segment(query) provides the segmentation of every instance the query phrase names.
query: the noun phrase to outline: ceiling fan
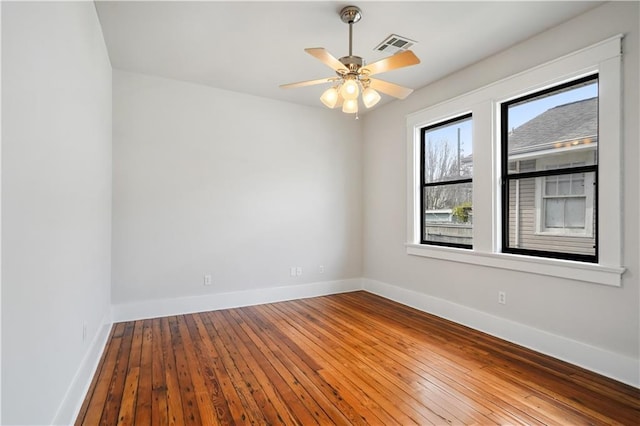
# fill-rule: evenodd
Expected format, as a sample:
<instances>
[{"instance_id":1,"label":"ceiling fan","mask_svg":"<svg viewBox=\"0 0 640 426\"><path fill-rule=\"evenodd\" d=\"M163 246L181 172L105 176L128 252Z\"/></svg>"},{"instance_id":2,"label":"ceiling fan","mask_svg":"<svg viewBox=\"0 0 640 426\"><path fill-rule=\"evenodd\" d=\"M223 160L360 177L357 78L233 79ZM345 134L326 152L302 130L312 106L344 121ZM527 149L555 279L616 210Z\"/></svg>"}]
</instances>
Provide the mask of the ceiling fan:
<instances>
[{"instance_id":1,"label":"ceiling fan","mask_svg":"<svg viewBox=\"0 0 640 426\"><path fill-rule=\"evenodd\" d=\"M381 97L378 91L396 98L404 99L414 90L371 77L373 75L420 63L419 59L411 50L407 50L369 64L365 64L364 58L352 54L352 32L353 24L358 22L362 17L361 10L356 6L346 6L340 12L340 19L349 25L349 55L337 59L324 48L306 48L305 51L331 68L336 72L338 76L281 85L280 88L294 88L327 83L334 83L334 85L323 93L320 99L324 105L330 108L341 106L344 113L358 113L358 97L362 87L362 97L364 105L369 108L377 104Z\"/></svg>"}]
</instances>

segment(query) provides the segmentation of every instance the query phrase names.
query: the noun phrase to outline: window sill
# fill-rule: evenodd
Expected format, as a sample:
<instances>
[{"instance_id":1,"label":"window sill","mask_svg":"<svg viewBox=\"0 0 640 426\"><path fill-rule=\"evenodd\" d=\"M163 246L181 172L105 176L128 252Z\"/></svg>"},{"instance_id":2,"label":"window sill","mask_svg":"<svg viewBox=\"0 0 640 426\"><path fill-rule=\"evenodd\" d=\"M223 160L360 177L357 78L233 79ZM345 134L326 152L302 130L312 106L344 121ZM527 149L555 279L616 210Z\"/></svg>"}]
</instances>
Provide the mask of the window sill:
<instances>
[{"instance_id":1,"label":"window sill","mask_svg":"<svg viewBox=\"0 0 640 426\"><path fill-rule=\"evenodd\" d=\"M621 277L626 269L622 267L616 267L572 261L531 257L519 255L499 253L487 253L448 247L420 245L420 244L406 243L407 254L438 259L503 269L574 280L617 287L621 287Z\"/></svg>"},{"instance_id":2,"label":"window sill","mask_svg":"<svg viewBox=\"0 0 640 426\"><path fill-rule=\"evenodd\" d=\"M542 231L535 231L535 235L543 236L562 237L582 238L586 239L593 238L593 233L577 232L557 232L544 230Z\"/></svg>"}]
</instances>

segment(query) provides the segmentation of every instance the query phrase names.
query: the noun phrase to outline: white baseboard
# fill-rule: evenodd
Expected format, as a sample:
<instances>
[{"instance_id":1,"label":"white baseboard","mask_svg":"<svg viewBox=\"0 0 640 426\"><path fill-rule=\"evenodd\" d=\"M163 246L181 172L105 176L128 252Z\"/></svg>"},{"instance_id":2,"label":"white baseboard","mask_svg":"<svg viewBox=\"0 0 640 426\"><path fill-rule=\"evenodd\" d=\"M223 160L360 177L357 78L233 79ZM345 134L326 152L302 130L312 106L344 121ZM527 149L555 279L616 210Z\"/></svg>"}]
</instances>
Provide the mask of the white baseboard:
<instances>
[{"instance_id":1,"label":"white baseboard","mask_svg":"<svg viewBox=\"0 0 640 426\"><path fill-rule=\"evenodd\" d=\"M75 421L99 364L100 359L108 341L112 324L110 311L103 318L102 325L94 337L85 356L82 361L59 407L51 425L72 425Z\"/></svg>"},{"instance_id":2,"label":"white baseboard","mask_svg":"<svg viewBox=\"0 0 640 426\"><path fill-rule=\"evenodd\" d=\"M112 305L112 314L113 322L120 322L207 311L231 308L320 296L344 292L348 292L362 289L362 282L360 278L349 279L261 289L168 299L160 299Z\"/></svg>"},{"instance_id":3,"label":"white baseboard","mask_svg":"<svg viewBox=\"0 0 640 426\"><path fill-rule=\"evenodd\" d=\"M417 309L455 322L556 358L598 373L635 387L640 388L640 361L631 357L612 352L503 318L421 293L374 280L363 278L362 283L364 290Z\"/></svg>"}]
</instances>

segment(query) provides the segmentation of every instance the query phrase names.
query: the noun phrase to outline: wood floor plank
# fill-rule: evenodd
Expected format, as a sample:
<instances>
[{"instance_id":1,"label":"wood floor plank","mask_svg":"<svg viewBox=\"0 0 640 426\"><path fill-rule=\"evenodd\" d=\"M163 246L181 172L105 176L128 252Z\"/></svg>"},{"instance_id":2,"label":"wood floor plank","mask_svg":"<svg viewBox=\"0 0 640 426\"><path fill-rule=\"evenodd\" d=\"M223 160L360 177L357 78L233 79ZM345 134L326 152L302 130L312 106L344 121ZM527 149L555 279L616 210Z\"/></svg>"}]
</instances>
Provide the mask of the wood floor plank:
<instances>
[{"instance_id":1,"label":"wood floor plank","mask_svg":"<svg viewBox=\"0 0 640 426\"><path fill-rule=\"evenodd\" d=\"M271 343L281 342L279 348L284 356L282 358L283 363L288 370L292 372L301 384L306 388L310 390L310 393L315 394L318 404L322 409L334 422L358 424L362 424L362 420L350 404L343 399L331 385L324 380L318 373L322 366L315 359L311 357L294 341L290 338L280 328L275 328L271 336L272 340ZM270 315L268 311L269 307L263 306L265 309L262 313L265 317L271 321L279 316Z\"/></svg>"},{"instance_id":2,"label":"wood floor plank","mask_svg":"<svg viewBox=\"0 0 640 426\"><path fill-rule=\"evenodd\" d=\"M405 368L394 362L392 364L397 365L404 370L390 371L377 353L377 342L364 333L352 335L347 328L332 316L327 316L323 321L330 323L331 327L335 334L335 339L341 342L345 341L350 343L339 349L356 361L356 365L368 375L377 378L378 383L390 392L399 395L406 407L407 413L412 413L414 420L421 424L429 423L436 424L459 422L454 416L437 406L432 404L428 405L421 401L413 382L409 379L402 380L408 373ZM300 301L302 305L310 306L304 301Z\"/></svg>"},{"instance_id":3,"label":"wood floor plank","mask_svg":"<svg viewBox=\"0 0 640 426\"><path fill-rule=\"evenodd\" d=\"M176 364L173 342L172 331L170 326L169 317L164 317L161 322L162 348L164 362L167 410L167 414L169 425L180 425L185 423L182 403L182 399Z\"/></svg>"},{"instance_id":4,"label":"wood floor plank","mask_svg":"<svg viewBox=\"0 0 640 426\"><path fill-rule=\"evenodd\" d=\"M209 343L205 328L199 316L192 316L190 315L185 317L185 322L190 334L193 345L194 355L200 368L200 373L202 376L202 382L198 384L198 398L206 398L215 414L215 420L211 419L211 424L231 424L233 418L215 373L217 358L215 351L211 349L207 343ZM204 389L200 387L204 384Z\"/></svg>"},{"instance_id":5,"label":"wood floor plank","mask_svg":"<svg viewBox=\"0 0 640 426\"><path fill-rule=\"evenodd\" d=\"M121 323L112 326L110 337L91 385L75 423L76 426L84 424L94 425L99 424L105 402L108 396L108 391L112 376L114 372L121 343L125 324Z\"/></svg>"},{"instance_id":6,"label":"wood floor plank","mask_svg":"<svg viewBox=\"0 0 640 426\"><path fill-rule=\"evenodd\" d=\"M152 394L151 417L151 426L167 426L169 423L168 411L167 392L166 377L162 339L161 319L152 319L152 326Z\"/></svg>"},{"instance_id":7,"label":"wood floor plank","mask_svg":"<svg viewBox=\"0 0 640 426\"><path fill-rule=\"evenodd\" d=\"M235 368L242 379L236 383L243 388L247 397L253 398L252 406L254 402L256 409L268 424L277 424L282 422L282 419L278 417L278 413L273 404L271 399L267 397L265 391L257 378L256 374L260 376L260 368L259 364L255 363L251 354L245 347L243 342L233 330L235 327L235 321L229 319L224 311L219 311L211 313L217 331L229 354L234 361Z\"/></svg>"},{"instance_id":8,"label":"wood floor plank","mask_svg":"<svg viewBox=\"0 0 640 426\"><path fill-rule=\"evenodd\" d=\"M269 423L269 418L273 412L272 406L270 406L264 411L262 411L260 405L265 403L263 396L259 394L257 401L254 392L260 394L261 390L255 385L255 379L251 373L245 367L234 343L228 339L223 326L224 320L219 311L208 314L212 327L212 331L214 338L214 345L217 345L218 353L238 396L243 401L245 419L250 423Z\"/></svg>"},{"instance_id":9,"label":"wood floor plank","mask_svg":"<svg viewBox=\"0 0 640 426\"><path fill-rule=\"evenodd\" d=\"M270 345L266 343L260 336L262 332L260 328L252 322L252 315L243 310L235 310L233 314L241 317L242 321L237 322L253 345L254 360L260 367L268 381L286 403L285 412L281 412L281 417L286 418L287 416L292 419L292 424L299 424L303 425L312 424L317 424L316 420L300 398L296 393L296 385L291 386L287 379L291 379L286 374L282 375L280 373L282 367L279 361L270 349Z\"/></svg>"},{"instance_id":10,"label":"wood floor plank","mask_svg":"<svg viewBox=\"0 0 640 426\"><path fill-rule=\"evenodd\" d=\"M387 335L388 331L384 325L372 323L369 316L361 316L346 311L338 310L334 312L327 306L319 305L317 313L321 312L329 317L326 321L332 321L336 318L346 318L341 323L351 335L359 335L363 345L370 347L377 347L376 354L372 355L378 363L385 365L399 377L404 378L408 384L413 384L416 393L430 401L429 407L440 407L446 411L439 413L446 418L447 413L453 416L452 420L458 419L466 423L485 423L489 420L485 415L492 411L476 403L462 394L452 391L448 387L436 384L424 370L426 366L421 360L422 348L414 347L410 350L406 344L401 351L397 349L397 340L394 336L393 330ZM466 367L464 370L454 369L454 374L460 372L463 378L470 370ZM441 363L438 367L440 371L446 371L448 366ZM433 358L429 358L429 363L433 365ZM479 368L485 364L478 364ZM442 393L444 397L438 397Z\"/></svg>"},{"instance_id":11,"label":"wood floor plank","mask_svg":"<svg viewBox=\"0 0 640 426\"><path fill-rule=\"evenodd\" d=\"M267 412L265 417L273 424L295 424L297 422L292 412L286 405L285 399L271 381L266 372L272 368L263 361L266 359L260 347L255 344L250 337L242 327L243 320L236 315L234 310L221 311L228 327L225 327L227 333L239 350L239 355L243 364L243 368L250 370L254 383L251 388L255 390L257 385L260 398L255 401L262 407L268 402Z\"/></svg>"},{"instance_id":12,"label":"wood floor plank","mask_svg":"<svg viewBox=\"0 0 640 426\"><path fill-rule=\"evenodd\" d=\"M425 424L628 425L640 424L640 390L569 364L364 291L254 306L115 324L75 425L156 425L281 424L286 425L337 424Z\"/></svg>"},{"instance_id":13,"label":"wood floor plank","mask_svg":"<svg viewBox=\"0 0 640 426\"><path fill-rule=\"evenodd\" d=\"M451 341L440 345L447 348L446 361L439 360L434 363L437 367L437 371L424 364L420 367L425 369L432 382L438 382L438 386L444 389L455 389L460 390L458 383L468 383L472 388L481 389L486 388L483 381L471 379L471 372L481 371L489 364L485 362L464 362L467 368L461 369L457 368L451 369L451 365L455 365L460 363L461 354L456 354L456 349L468 356L472 353L484 359L488 354L484 351L468 351L465 343L461 345L457 341L453 332ZM490 409L493 417L502 415L511 421L516 420L529 424L544 424L551 419L545 418L536 418L531 416L527 405L518 401L512 404L504 404L498 409L491 401L495 393L483 393L478 395L476 392L470 393L468 387L458 394L457 399L464 404L471 399L476 401ZM530 391L525 389L519 397L524 398L530 395ZM447 325L438 319L439 329ZM411 361L403 360L402 365L411 365ZM391 349L395 357L402 357L402 353L396 353ZM430 345L429 350L435 350ZM438 353L441 349L435 349ZM377 336L378 340L383 337ZM420 324L421 328L425 324ZM502 401L508 402L508 399Z\"/></svg>"},{"instance_id":14,"label":"wood floor plank","mask_svg":"<svg viewBox=\"0 0 640 426\"><path fill-rule=\"evenodd\" d=\"M194 395L196 404L198 410L199 418L201 424L213 425L218 424L215 408L208 396L208 392L201 366L196 355L195 347L192 341L184 316L179 316L177 319L179 331L184 350L184 357L186 362L186 366L193 387L192 391Z\"/></svg>"},{"instance_id":15,"label":"wood floor plank","mask_svg":"<svg viewBox=\"0 0 640 426\"><path fill-rule=\"evenodd\" d=\"M419 361L421 348L413 348L413 341L417 338L408 332L406 336L408 342L411 346L406 347L407 352L412 353L418 361L419 365L431 382L455 395L456 399L466 404L470 401L470 405L491 418L499 419L499 422L514 422L532 424L543 424L516 407L505 403L507 401L496 400L493 393L485 392L486 387L482 381L474 379L469 375L471 371L477 371L487 365L485 361L486 355L483 351L469 351L457 341L454 335L450 336L450 340L438 343L438 348L429 343L423 350L428 350L430 355L428 364ZM454 352L461 349L468 356L473 353L482 357L482 362L464 362L465 368L459 368L461 356ZM417 329L434 329L426 324L419 324ZM438 324L437 329L441 328L443 324ZM433 333L429 333L431 339ZM528 396L527 392L523 397ZM394 352L394 356L398 354ZM488 414L485 410L489 410Z\"/></svg>"},{"instance_id":16,"label":"wood floor plank","mask_svg":"<svg viewBox=\"0 0 640 426\"><path fill-rule=\"evenodd\" d=\"M357 386L361 387L369 394L375 397L376 402L382 406L393 418L398 419L400 424L429 424L433 423L414 410L405 398L406 394L395 387L382 377L370 374L370 365L362 361L360 356L353 357L350 351L342 347L341 337L334 334L336 330L308 320L307 325L316 332L315 338L318 343L327 347L333 357L337 358L339 362L333 365L335 374L351 377L356 381ZM391 402L388 397L389 393L400 397ZM291 310L290 315L296 315Z\"/></svg>"},{"instance_id":17,"label":"wood floor plank","mask_svg":"<svg viewBox=\"0 0 640 426\"><path fill-rule=\"evenodd\" d=\"M328 319L323 318L320 322L319 320L320 323L324 324L324 322ZM440 423L444 420L440 419L439 419L438 423ZM394 359L397 359L396 356L391 357ZM332 317L333 315L328 314L327 317L331 316ZM330 327L325 327L328 328L332 328ZM398 355L396 354L395 354L393 355ZM406 419L405 422L406 424ZM368 343L367 344L368 346ZM403 362L404 364L404 361Z\"/></svg>"},{"instance_id":18,"label":"wood floor plank","mask_svg":"<svg viewBox=\"0 0 640 426\"><path fill-rule=\"evenodd\" d=\"M269 320L250 309L246 309L252 314L251 317L246 317L249 326L253 328L254 336L257 336L273 367L291 389L293 391L292 395L299 400L309 413L310 417L304 412L300 413L306 420L302 424L325 424L331 421L321 404L310 392L311 390L304 386L304 378L295 371L293 371L285 364L287 360L281 349L282 344L274 344L273 335L275 327Z\"/></svg>"},{"instance_id":19,"label":"wood floor plank","mask_svg":"<svg viewBox=\"0 0 640 426\"><path fill-rule=\"evenodd\" d=\"M135 323L131 345L131 352L129 356L129 365L128 365L123 394L123 403L121 404L118 416L118 426L130 425L134 423L139 385L141 355L142 351L143 335L143 321L136 321Z\"/></svg>"},{"instance_id":20,"label":"wood floor plank","mask_svg":"<svg viewBox=\"0 0 640 426\"><path fill-rule=\"evenodd\" d=\"M126 323L122 335L122 342L120 346L117 359L110 382L107 398L101 414L100 425L107 425L111 426L117 423L121 405L122 405L124 388L128 369L129 358L131 354L131 346L135 324L134 322Z\"/></svg>"},{"instance_id":21,"label":"wood floor plank","mask_svg":"<svg viewBox=\"0 0 640 426\"><path fill-rule=\"evenodd\" d=\"M391 424L395 423L406 424L415 424L415 422L397 407L385 394L380 392L380 388L370 384L369 380L363 379L359 372L350 368L348 361L337 354L330 342L326 342L322 335L312 329L315 327L302 321L296 321L295 313L287 310L284 305L278 304L277 308L283 310L283 314L293 319L293 330L298 333L298 342L303 345L309 353L314 353L317 359L322 359L326 362L320 373L335 389L344 389L362 403L366 409L360 415L374 424ZM345 369L351 372L345 375Z\"/></svg>"},{"instance_id":22,"label":"wood floor plank","mask_svg":"<svg viewBox=\"0 0 640 426\"><path fill-rule=\"evenodd\" d=\"M203 424L201 419L192 379L187 360L184 339L180 331L179 320L176 316L169 317L169 324L172 338L171 342L175 358L175 362L182 405L184 424L189 425L198 425Z\"/></svg>"},{"instance_id":23,"label":"wood floor plank","mask_svg":"<svg viewBox=\"0 0 640 426\"><path fill-rule=\"evenodd\" d=\"M449 368L451 364L457 364L461 355L455 352L459 350L468 356L472 353L484 359L488 354L484 351L470 351L466 349L468 343L461 344L457 341L455 334L460 330L456 330L450 337L451 341L443 345L447 350L447 356L448 362L437 361L437 370L430 370L424 363L422 367L428 369L428 376L443 380L447 385L443 388L458 388L458 383L468 383L472 388L485 389L490 387L482 380L473 380L473 373L480 372L490 363L471 363L465 362L466 368L462 370ZM525 398L531 395L530 389L521 388L514 391L512 395L517 394L518 398L511 400L507 393L503 393L502 405L498 410L491 400L501 389L506 383L500 377L496 376L496 388L491 392L483 392L480 396L492 410L493 417L500 414L527 424L548 424L552 419L544 416L539 412L532 416L532 411L528 405ZM441 319L437 319L439 331L449 324L444 323ZM464 396L476 396L468 393L468 388L462 390ZM403 360L402 364L411 365L411 361ZM456 398L462 402L467 401L466 397ZM394 357L403 355L394 352ZM450 324L457 328L457 324ZM466 343L467 336L463 336ZM420 323L420 327L425 325ZM376 337L380 339L381 335Z\"/></svg>"},{"instance_id":24,"label":"wood floor plank","mask_svg":"<svg viewBox=\"0 0 640 426\"><path fill-rule=\"evenodd\" d=\"M244 424L250 423L250 418L248 417L243 399L238 393L229 374L226 369L222 359L222 355L219 352L218 347L214 343L217 334L207 314L203 313L197 316L197 321L201 324L206 335L203 335L203 341L212 360L212 373L215 374L216 380L220 387L221 392L225 397L232 419L236 422L240 422Z\"/></svg>"},{"instance_id":25,"label":"wood floor plank","mask_svg":"<svg viewBox=\"0 0 640 426\"><path fill-rule=\"evenodd\" d=\"M140 360L139 386L137 392L137 402L135 412L134 424L151 424L151 408L153 396L152 393L152 361L153 357L152 348L153 340L152 320L143 320L141 353Z\"/></svg>"}]
</instances>

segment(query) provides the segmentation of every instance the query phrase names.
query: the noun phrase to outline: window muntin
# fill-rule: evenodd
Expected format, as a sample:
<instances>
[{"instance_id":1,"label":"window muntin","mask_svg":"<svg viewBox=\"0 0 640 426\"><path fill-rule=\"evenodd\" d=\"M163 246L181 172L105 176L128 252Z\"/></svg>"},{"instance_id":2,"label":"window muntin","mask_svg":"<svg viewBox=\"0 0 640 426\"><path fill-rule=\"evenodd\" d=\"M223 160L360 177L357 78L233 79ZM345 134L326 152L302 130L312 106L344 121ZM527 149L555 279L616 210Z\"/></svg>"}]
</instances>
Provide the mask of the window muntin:
<instances>
[{"instance_id":1,"label":"window muntin","mask_svg":"<svg viewBox=\"0 0 640 426\"><path fill-rule=\"evenodd\" d=\"M472 149L472 119L470 114L425 127L421 131L421 183L422 187L420 203L421 219L421 243L466 248L472 248L472 216L472 197L473 191L472 180L473 172Z\"/></svg>"},{"instance_id":2,"label":"window muntin","mask_svg":"<svg viewBox=\"0 0 640 426\"><path fill-rule=\"evenodd\" d=\"M598 76L594 75L504 103L501 107L502 132L503 216L502 225L503 231L502 252L593 262L597 262L596 202L598 127Z\"/></svg>"}]
</instances>

